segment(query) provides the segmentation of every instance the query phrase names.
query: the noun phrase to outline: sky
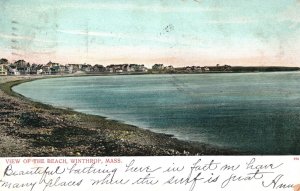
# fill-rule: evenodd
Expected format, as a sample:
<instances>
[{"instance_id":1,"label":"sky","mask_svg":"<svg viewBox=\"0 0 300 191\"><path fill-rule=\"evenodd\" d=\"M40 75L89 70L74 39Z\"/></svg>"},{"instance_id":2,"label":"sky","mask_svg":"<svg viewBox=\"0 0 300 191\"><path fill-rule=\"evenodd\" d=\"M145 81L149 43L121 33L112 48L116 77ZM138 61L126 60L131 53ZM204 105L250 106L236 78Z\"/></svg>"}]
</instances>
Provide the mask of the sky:
<instances>
[{"instance_id":1,"label":"sky","mask_svg":"<svg viewBox=\"0 0 300 191\"><path fill-rule=\"evenodd\" d=\"M177 66L190 66L194 65L207 66L219 64L226 64L240 66L300 66L300 14L300 0L189 0L59 0L0 0L0 57L4 57L12 61L23 59L32 63L39 63L43 64L49 61L65 64L74 63L100 64L105 65L111 64L134 63L143 64L150 66L156 63Z\"/></svg>"}]
</instances>

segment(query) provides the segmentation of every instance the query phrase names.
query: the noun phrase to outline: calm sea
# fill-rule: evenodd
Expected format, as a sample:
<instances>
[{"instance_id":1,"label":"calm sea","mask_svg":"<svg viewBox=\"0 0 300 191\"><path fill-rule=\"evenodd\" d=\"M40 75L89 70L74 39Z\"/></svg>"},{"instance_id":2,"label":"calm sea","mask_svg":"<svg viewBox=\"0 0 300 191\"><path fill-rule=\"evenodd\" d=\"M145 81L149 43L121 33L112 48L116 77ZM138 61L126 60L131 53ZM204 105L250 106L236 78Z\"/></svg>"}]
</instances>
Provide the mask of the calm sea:
<instances>
[{"instance_id":1,"label":"calm sea","mask_svg":"<svg viewBox=\"0 0 300 191\"><path fill-rule=\"evenodd\" d=\"M233 148L243 151L249 151L256 154L300 154L300 73L294 72L283 72L281 73L201 74L179 75L142 75L79 77L60 78L39 80L21 84L12 89L17 92L36 101L60 107L67 107L81 112L103 116L157 132L171 134L180 139L202 142L227 148Z\"/></svg>"}]
</instances>

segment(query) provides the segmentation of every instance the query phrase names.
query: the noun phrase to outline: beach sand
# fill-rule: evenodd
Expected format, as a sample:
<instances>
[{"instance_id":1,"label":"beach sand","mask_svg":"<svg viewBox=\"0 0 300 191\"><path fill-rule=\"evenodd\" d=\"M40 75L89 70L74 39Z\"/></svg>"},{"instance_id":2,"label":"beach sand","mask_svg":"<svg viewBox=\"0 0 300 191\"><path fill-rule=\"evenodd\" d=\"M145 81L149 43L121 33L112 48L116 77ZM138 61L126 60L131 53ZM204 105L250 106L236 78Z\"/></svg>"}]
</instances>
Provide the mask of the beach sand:
<instances>
[{"instance_id":1,"label":"beach sand","mask_svg":"<svg viewBox=\"0 0 300 191\"><path fill-rule=\"evenodd\" d=\"M0 157L7 157L36 156L159 156L182 155L223 155L242 154L234 151L222 149L205 144L183 141L177 139L169 135L156 133L130 125L124 124L98 116L84 114L70 110L55 108L51 106L34 102L11 91L12 86L26 81L42 77L22 76L24 77L0 76Z\"/></svg>"}]
</instances>

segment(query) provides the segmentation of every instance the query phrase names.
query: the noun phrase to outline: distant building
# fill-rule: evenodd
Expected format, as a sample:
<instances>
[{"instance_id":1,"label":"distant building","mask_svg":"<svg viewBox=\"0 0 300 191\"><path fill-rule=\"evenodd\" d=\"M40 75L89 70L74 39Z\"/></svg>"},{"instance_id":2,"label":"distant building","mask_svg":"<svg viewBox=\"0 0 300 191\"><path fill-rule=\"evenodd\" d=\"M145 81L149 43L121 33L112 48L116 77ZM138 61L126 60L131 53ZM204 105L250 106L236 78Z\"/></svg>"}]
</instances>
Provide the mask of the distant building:
<instances>
[{"instance_id":1,"label":"distant building","mask_svg":"<svg viewBox=\"0 0 300 191\"><path fill-rule=\"evenodd\" d=\"M155 70L163 70L164 69L164 65L162 64L156 64L152 66L152 69Z\"/></svg>"},{"instance_id":2,"label":"distant building","mask_svg":"<svg viewBox=\"0 0 300 191\"><path fill-rule=\"evenodd\" d=\"M67 67L63 65L60 65L58 71L61 75L62 74L66 73L67 69Z\"/></svg>"},{"instance_id":3,"label":"distant building","mask_svg":"<svg viewBox=\"0 0 300 191\"><path fill-rule=\"evenodd\" d=\"M30 73L30 64L23 60L19 60L15 62L14 63L12 69L13 72L11 73L15 73L12 75L25 75ZM14 70L15 68L17 71L16 73Z\"/></svg>"},{"instance_id":4,"label":"distant building","mask_svg":"<svg viewBox=\"0 0 300 191\"><path fill-rule=\"evenodd\" d=\"M144 72L148 72L148 68L143 65L141 65L141 71Z\"/></svg>"},{"instance_id":5,"label":"distant building","mask_svg":"<svg viewBox=\"0 0 300 191\"><path fill-rule=\"evenodd\" d=\"M208 68L210 68L210 71L225 72L223 71L229 72L227 71L232 71L232 69L230 65L224 65L222 66L218 64L214 67L213 66Z\"/></svg>"},{"instance_id":6,"label":"distant building","mask_svg":"<svg viewBox=\"0 0 300 191\"><path fill-rule=\"evenodd\" d=\"M20 75L20 73L17 69L16 66L9 66L8 70L8 74L11 75Z\"/></svg>"},{"instance_id":7,"label":"distant building","mask_svg":"<svg viewBox=\"0 0 300 191\"><path fill-rule=\"evenodd\" d=\"M42 74L47 75L51 75L51 71L49 66L45 65L47 66L42 66L42 72L43 70Z\"/></svg>"},{"instance_id":8,"label":"distant building","mask_svg":"<svg viewBox=\"0 0 300 191\"><path fill-rule=\"evenodd\" d=\"M46 64L46 66L52 68L50 67L55 67L59 66L59 63L55 63L50 61Z\"/></svg>"},{"instance_id":9,"label":"distant building","mask_svg":"<svg viewBox=\"0 0 300 191\"><path fill-rule=\"evenodd\" d=\"M103 65L99 65L97 64L92 67L92 72L97 73L101 73L106 71L106 69Z\"/></svg>"},{"instance_id":10,"label":"distant building","mask_svg":"<svg viewBox=\"0 0 300 191\"><path fill-rule=\"evenodd\" d=\"M146 72L149 70L142 64L143 65L134 64L130 64L129 67L129 72Z\"/></svg>"},{"instance_id":11,"label":"distant building","mask_svg":"<svg viewBox=\"0 0 300 191\"><path fill-rule=\"evenodd\" d=\"M112 65L108 65L107 67L106 65L106 71L110 72L111 73L115 72L114 71L114 67L116 66Z\"/></svg>"},{"instance_id":12,"label":"distant building","mask_svg":"<svg viewBox=\"0 0 300 191\"><path fill-rule=\"evenodd\" d=\"M128 72L134 72L138 71L138 65L136 64L130 64L128 67Z\"/></svg>"},{"instance_id":13,"label":"distant building","mask_svg":"<svg viewBox=\"0 0 300 191\"><path fill-rule=\"evenodd\" d=\"M129 69L129 64L123 64L122 67L123 72L129 72L130 68Z\"/></svg>"},{"instance_id":14,"label":"distant building","mask_svg":"<svg viewBox=\"0 0 300 191\"><path fill-rule=\"evenodd\" d=\"M0 75L2 76L7 75L7 67L3 64L1 64L0 67Z\"/></svg>"},{"instance_id":15,"label":"distant building","mask_svg":"<svg viewBox=\"0 0 300 191\"><path fill-rule=\"evenodd\" d=\"M232 71L232 67L229 65L225 65L224 67L224 71Z\"/></svg>"},{"instance_id":16,"label":"distant building","mask_svg":"<svg viewBox=\"0 0 300 191\"><path fill-rule=\"evenodd\" d=\"M38 65L37 64L33 64L28 68L27 69L28 74L35 75L37 74Z\"/></svg>"},{"instance_id":17,"label":"distant building","mask_svg":"<svg viewBox=\"0 0 300 191\"><path fill-rule=\"evenodd\" d=\"M79 71L79 64L67 64L66 67L66 73L72 74L70 73L77 73L75 72Z\"/></svg>"},{"instance_id":18,"label":"distant building","mask_svg":"<svg viewBox=\"0 0 300 191\"><path fill-rule=\"evenodd\" d=\"M192 71L192 67L191 66L187 66L185 69L185 71L190 72Z\"/></svg>"},{"instance_id":19,"label":"distant building","mask_svg":"<svg viewBox=\"0 0 300 191\"><path fill-rule=\"evenodd\" d=\"M122 73L124 71L122 69L118 68L114 71L117 73Z\"/></svg>"},{"instance_id":20,"label":"distant building","mask_svg":"<svg viewBox=\"0 0 300 191\"><path fill-rule=\"evenodd\" d=\"M207 72L211 70L206 66L202 69Z\"/></svg>"},{"instance_id":21,"label":"distant building","mask_svg":"<svg viewBox=\"0 0 300 191\"><path fill-rule=\"evenodd\" d=\"M201 72L202 70L200 66L192 66L192 70L197 72Z\"/></svg>"},{"instance_id":22,"label":"distant building","mask_svg":"<svg viewBox=\"0 0 300 191\"><path fill-rule=\"evenodd\" d=\"M172 71L174 70L174 67L171 65L168 66L164 68L167 70Z\"/></svg>"},{"instance_id":23,"label":"distant building","mask_svg":"<svg viewBox=\"0 0 300 191\"><path fill-rule=\"evenodd\" d=\"M36 72L37 75L39 75L43 74L43 70L41 69L37 69Z\"/></svg>"},{"instance_id":24,"label":"distant building","mask_svg":"<svg viewBox=\"0 0 300 191\"><path fill-rule=\"evenodd\" d=\"M81 71L87 72L91 72L92 70L92 66L88 64L85 64L81 65Z\"/></svg>"}]
</instances>

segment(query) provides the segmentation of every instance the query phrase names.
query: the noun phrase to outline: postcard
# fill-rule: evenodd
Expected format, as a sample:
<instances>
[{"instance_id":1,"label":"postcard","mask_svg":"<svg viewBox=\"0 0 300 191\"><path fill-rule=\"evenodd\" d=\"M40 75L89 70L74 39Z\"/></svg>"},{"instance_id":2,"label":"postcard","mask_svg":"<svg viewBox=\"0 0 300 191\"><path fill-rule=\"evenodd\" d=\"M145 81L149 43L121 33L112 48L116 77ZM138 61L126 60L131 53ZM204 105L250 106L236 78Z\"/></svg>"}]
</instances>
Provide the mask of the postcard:
<instances>
[{"instance_id":1,"label":"postcard","mask_svg":"<svg viewBox=\"0 0 300 191\"><path fill-rule=\"evenodd\" d=\"M0 178L0 190L45 191L74 190L203 190L300 190L300 176L298 172L300 165L300 92L299 88L300 74L299 54L300 48L300 1L294 0L251 1L221 0L127 0L69 0L63 1L23 0L10 0L0 2Z\"/></svg>"}]
</instances>

